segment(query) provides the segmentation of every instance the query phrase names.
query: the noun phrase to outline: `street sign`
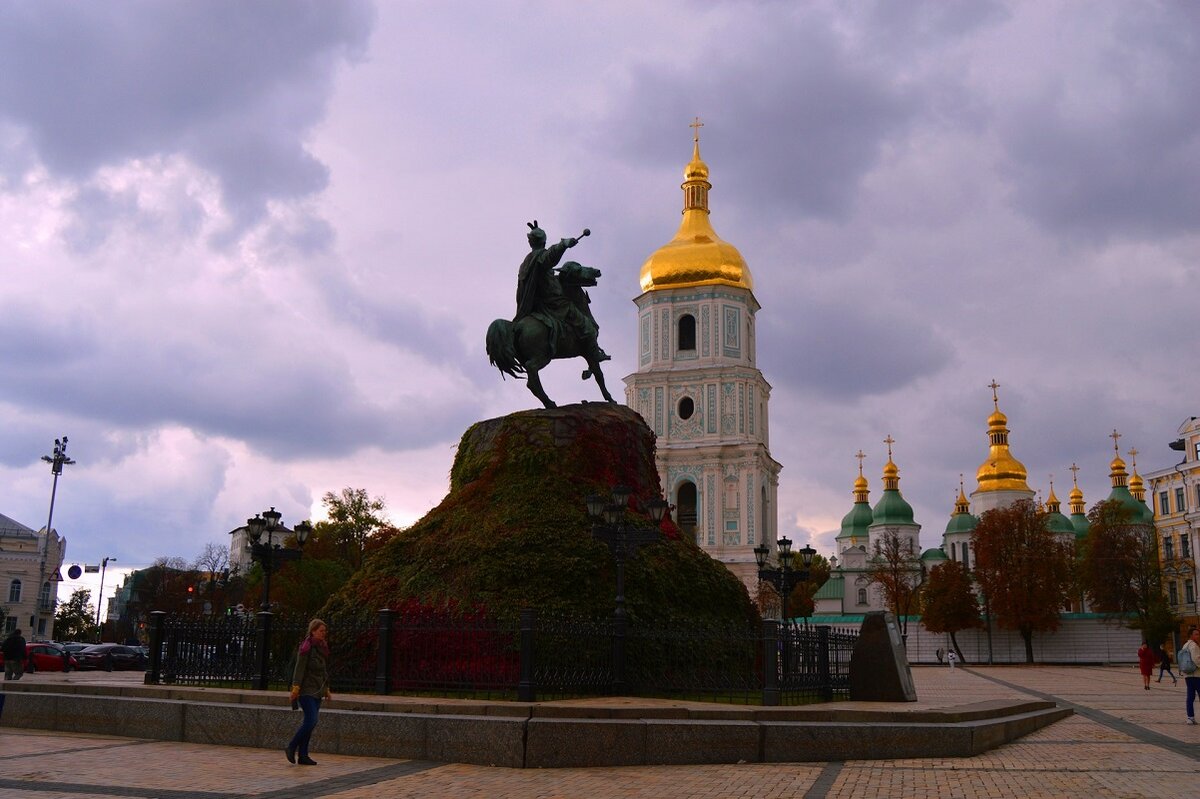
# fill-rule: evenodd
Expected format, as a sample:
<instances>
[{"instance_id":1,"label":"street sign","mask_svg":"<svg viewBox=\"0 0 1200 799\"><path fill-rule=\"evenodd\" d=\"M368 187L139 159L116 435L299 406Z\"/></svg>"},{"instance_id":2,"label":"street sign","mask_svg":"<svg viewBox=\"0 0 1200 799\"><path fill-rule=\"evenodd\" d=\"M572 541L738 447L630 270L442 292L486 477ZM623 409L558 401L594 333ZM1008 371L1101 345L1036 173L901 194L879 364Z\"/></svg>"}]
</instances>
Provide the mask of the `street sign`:
<instances>
[{"instance_id":1,"label":"street sign","mask_svg":"<svg viewBox=\"0 0 1200 799\"><path fill-rule=\"evenodd\" d=\"M100 566L96 565L84 565L84 573L100 573Z\"/></svg>"}]
</instances>

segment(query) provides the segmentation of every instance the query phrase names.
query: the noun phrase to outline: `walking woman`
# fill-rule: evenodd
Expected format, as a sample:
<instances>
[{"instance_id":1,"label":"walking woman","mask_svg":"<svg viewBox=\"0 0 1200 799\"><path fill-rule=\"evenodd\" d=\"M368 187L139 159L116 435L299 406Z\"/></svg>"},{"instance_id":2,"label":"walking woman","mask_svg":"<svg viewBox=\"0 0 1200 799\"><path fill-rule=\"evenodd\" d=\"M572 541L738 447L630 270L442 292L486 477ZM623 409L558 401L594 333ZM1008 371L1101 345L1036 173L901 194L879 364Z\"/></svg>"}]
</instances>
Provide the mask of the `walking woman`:
<instances>
[{"instance_id":1,"label":"walking woman","mask_svg":"<svg viewBox=\"0 0 1200 799\"><path fill-rule=\"evenodd\" d=\"M1148 643L1143 641L1137 652L1139 667L1143 682L1143 686L1145 690L1150 690L1149 683L1154 667L1158 659L1156 655L1151 649Z\"/></svg>"},{"instance_id":2,"label":"walking woman","mask_svg":"<svg viewBox=\"0 0 1200 799\"><path fill-rule=\"evenodd\" d=\"M1164 672L1171 677L1173 685L1177 684L1177 679L1171 668L1171 658L1169 652L1165 643L1160 646L1160 650L1158 654L1159 660L1159 674L1156 682L1161 682Z\"/></svg>"},{"instance_id":3,"label":"walking woman","mask_svg":"<svg viewBox=\"0 0 1200 799\"><path fill-rule=\"evenodd\" d=\"M328 667L330 656L327 640L328 626L318 618L309 622L306 636L299 647L291 688L291 698L294 705L298 703L303 712L303 721L284 751L289 762L311 766L317 763L309 757L308 748L312 733L317 724L321 700L330 698Z\"/></svg>"}]
</instances>

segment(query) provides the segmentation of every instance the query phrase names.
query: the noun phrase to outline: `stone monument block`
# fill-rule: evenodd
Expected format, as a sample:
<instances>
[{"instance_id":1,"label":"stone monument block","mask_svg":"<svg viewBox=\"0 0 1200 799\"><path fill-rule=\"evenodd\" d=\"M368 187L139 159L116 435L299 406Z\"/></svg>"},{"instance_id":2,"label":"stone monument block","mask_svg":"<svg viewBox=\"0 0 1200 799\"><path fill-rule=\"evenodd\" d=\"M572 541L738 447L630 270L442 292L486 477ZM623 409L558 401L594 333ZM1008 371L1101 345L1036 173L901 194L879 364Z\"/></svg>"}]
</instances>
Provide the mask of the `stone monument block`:
<instances>
[{"instance_id":1,"label":"stone monument block","mask_svg":"<svg viewBox=\"0 0 1200 799\"><path fill-rule=\"evenodd\" d=\"M850 664L850 699L856 701L886 701L895 702L916 701L917 697L899 628L894 613L883 611L874 611L866 615L852 653Z\"/></svg>"}]
</instances>

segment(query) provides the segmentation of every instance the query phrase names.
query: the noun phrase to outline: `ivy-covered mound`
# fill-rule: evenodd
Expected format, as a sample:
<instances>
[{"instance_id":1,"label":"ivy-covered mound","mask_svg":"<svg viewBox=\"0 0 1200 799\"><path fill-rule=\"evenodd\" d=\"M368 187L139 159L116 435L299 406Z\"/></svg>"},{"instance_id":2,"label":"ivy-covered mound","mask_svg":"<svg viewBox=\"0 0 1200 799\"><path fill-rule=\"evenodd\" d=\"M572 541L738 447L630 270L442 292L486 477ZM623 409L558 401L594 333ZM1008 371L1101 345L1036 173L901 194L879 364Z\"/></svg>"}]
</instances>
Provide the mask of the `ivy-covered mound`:
<instances>
[{"instance_id":1,"label":"ivy-covered mound","mask_svg":"<svg viewBox=\"0 0 1200 799\"><path fill-rule=\"evenodd\" d=\"M547 410L527 411L477 423L463 434L452 469L450 492L438 506L375 553L321 612L334 629L361 624L379 608L451 608L503 619L514 618L523 606L545 613L596 618L612 614L615 594L615 563L607 546L593 538L585 504L588 493L608 494L612 485L625 484L633 489L627 521L650 527L643 505L661 493L654 461L654 435L635 411L613 404L582 404ZM689 540L684 540L670 520L663 520L661 542L644 546L626 564L626 602L631 621L679 618L712 621L748 621L758 617L741 582Z\"/></svg>"}]
</instances>

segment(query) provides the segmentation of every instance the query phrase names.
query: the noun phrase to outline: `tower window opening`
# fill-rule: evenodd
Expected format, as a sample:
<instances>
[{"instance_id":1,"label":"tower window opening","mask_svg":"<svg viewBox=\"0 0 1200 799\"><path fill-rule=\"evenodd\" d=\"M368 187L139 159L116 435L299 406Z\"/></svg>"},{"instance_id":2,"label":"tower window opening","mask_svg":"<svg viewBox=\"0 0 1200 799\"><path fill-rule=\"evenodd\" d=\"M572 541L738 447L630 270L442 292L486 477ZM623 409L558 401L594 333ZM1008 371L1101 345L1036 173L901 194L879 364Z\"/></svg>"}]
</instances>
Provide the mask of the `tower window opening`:
<instances>
[{"instance_id":1,"label":"tower window opening","mask_svg":"<svg viewBox=\"0 0 1200 799\"><path fill-rule=\"evenodd\" d=\"M685 396L678 402L678 414L681 419L686 420L692 417L695 411L695 407L693 399L691 397Z\"/></svg>"},{"instance_id":2,"label":"tower window opening","mask_svg":"<svg viewBox=\"0 0 1200 799\"><path fill-rule=\"evenodd\" d=\"M695 317L690 314L684 314L679 319L677 324L678 330L678 349L682 351L694 351L696 348L696 322Z\"/></svg>"},{"instance_id":3,"label":"tower window opening","mask_svg":"<svg viewBox=\"0 0 1200 799\"><path fill-rule=\"evenodd\" d=\"M678 517L677 521L683 535L697 536L697 511L698 506L697 499L697 492L695 484L690 482L684 482L679 487L676 494L676 501Z\"/></svg>"}]
</instances>

